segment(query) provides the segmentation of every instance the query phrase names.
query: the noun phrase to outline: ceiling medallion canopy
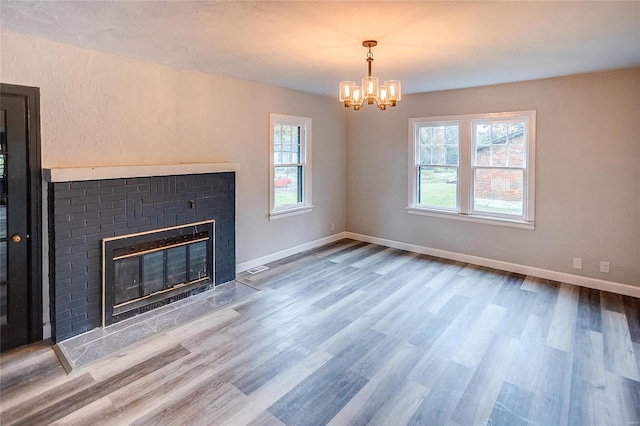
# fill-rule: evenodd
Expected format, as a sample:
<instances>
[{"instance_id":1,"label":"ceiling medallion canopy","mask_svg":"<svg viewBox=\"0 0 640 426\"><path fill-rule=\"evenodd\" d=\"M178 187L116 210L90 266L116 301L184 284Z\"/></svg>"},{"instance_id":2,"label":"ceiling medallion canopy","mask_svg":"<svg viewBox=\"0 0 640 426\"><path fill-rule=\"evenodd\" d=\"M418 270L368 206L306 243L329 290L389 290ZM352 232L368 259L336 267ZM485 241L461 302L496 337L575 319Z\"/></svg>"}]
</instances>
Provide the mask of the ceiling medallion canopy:
<instances>
[{"instance_id":1,"label":"ceiling medallion canopy","mask_svg":"<svg viewBox=\"0 0 640 426\"><path fill-rule=\"evenodd\" d=\"M399 80L387 80L383 85L379 85L379 81L377 77L372 77L372 69L373 55L370 48L377 46L377 41L373 40L366 40L361 44L369 49L367 54L368 72L368 76L362 79L362 86L356 86L356 83L352 81L341 81L339 87L339 100L344 103L345 107L352 107L356 110L359 110L365 102L371 105L376 104L380 110L385 110L387 105L392 107L396 106L397 101L401 100L401 84Z\"/></svg>"}]
</instances>

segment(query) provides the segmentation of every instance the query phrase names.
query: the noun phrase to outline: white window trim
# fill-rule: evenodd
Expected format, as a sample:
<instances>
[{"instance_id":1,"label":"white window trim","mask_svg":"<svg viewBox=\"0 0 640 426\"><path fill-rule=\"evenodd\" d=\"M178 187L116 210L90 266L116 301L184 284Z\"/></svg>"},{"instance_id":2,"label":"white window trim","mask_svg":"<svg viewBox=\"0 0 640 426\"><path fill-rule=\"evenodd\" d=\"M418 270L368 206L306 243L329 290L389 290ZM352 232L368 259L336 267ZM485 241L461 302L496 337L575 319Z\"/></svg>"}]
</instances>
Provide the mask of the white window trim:
<instances>
[{"instance_id":1,"label":"white window trim","mask_svg":"<svg viewBox=\"0 0 640 426\"><path fill-rule=\"evenodd\" d=\"M427 117L410 118L408 125L409 144L408 173L408 200L407 213L412 214L481 223L533 230L535 226L535 159L536 129L536 110L531 110L499 113L472 114L449 116ZM527 130L528 134L526 159L523 219L519 219L473 211L472 193L473 189L472 162L472 126L474 120L491 119L498 118L512 119L517 118L525 118L528 122ZM433 208L418 204L418 175L416 158L418 148L417 139L417 125L422 123L437 124L448 124L459 123L459 149L458 182L466 182L459 186L456 210L442 209Z\"/></svg>"},{"instance_id":2,"label":"white window trim","mask_svg":"<svg viewBox=\"0 0 640 426\"><path fill-rule=\"evenodd\" d=\"M269 212L268 216L270 220L311 212L313 208L312 199L312 191L311 176L312 164L311 160L312 154L312 119L309 117L303 117L270 113L269 128L270 149L269 150ZM274 152L274 125L277 123L290 124L301 126L301 155L300 162L303 167L303 202L289 206L276 208L275 203L275 173Z\"/></svg>"}]
</instances>

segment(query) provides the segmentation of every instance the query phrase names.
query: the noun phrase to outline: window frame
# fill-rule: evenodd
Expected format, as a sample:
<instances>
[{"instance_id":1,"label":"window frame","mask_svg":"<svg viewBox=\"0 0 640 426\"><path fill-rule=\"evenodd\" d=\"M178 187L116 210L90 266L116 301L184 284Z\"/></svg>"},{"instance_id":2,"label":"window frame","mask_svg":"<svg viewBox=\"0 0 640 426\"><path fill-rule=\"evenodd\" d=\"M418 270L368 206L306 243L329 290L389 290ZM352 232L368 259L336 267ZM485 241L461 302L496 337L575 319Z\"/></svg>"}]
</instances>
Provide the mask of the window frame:
<instances>
[{"instance_id":1,"label":"window frame","mask_svg":"<svg viewBox=\"0 0 640 426\"><path fill-rule=\"evenodd\" d=\"M534 230L535 226L535 158L536 136L536 110L531 110L506 112L410 118L408 125L409 142L408 169L408 200L407 213L413 214L483 223ZM474 176L476 168L475 163L475 142L473 131L475 123L507 120L521 119L525 121L525 158L523 184L523 215L518 217L511 215L474 210ZM443 124L452 125L458 123L459 147L457 188L457 205L455 210L431 207L418 203L419 197L419 129L421 125L436 125Z\"/></svg>"},{"instance_id":2,"label":"window frame","mask_svg":"<svg viewBox=\"0 0 640 426\"><path fill-rule=\"evenodd\" d=\"M270 220L309 212L313 209L311 177L312 165L311 161L312 153L312 118L306 117L270 113L269 126L270 139L269 160L269 212L268 216ZM289 167L302 167L302 202L286 206L276 207L275 202L275 195L276 191L275 184L275 167ZM274 159L275 149L275 144L274 137L276 124L294 125L300 128L300 157L298 163L284 164L276 164Z\"/></svg>"}]
</instances>

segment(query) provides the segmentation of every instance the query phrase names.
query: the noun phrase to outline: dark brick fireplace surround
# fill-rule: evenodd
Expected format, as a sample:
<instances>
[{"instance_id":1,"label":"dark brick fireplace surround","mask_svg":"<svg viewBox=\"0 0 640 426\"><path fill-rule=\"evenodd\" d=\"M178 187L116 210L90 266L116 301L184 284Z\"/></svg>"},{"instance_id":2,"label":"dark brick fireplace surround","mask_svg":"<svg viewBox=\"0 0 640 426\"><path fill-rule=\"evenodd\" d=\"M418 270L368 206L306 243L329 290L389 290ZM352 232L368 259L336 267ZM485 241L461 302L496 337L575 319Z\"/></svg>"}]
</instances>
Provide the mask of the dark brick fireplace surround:
<instances>
[{"instance_id":1,"label":"dark brick fireplace surround","mask_svg":"<svg viewBox=\"0 0 640 426\"><path fill-rule=\"evenodd\" d=\"M202 173L144 177L50 182L48 188L50 305L52 338L54 342L59 342L93 329L102 325L102 262L101 239L207 220L215 220L215 285L235 280L235 172L215 173Z\"/></svg>"}]
</instances>

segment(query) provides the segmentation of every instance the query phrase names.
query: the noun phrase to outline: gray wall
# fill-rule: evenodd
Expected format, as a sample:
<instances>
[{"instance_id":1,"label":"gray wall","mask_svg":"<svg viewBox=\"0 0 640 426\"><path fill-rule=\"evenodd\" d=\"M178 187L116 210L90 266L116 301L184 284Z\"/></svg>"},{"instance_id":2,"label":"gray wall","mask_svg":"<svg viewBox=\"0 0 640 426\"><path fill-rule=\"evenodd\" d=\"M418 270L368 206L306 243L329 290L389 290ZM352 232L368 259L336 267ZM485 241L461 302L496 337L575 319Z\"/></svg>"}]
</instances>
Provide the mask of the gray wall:
<instances>
[{"instance_id":1,"label":"gray wall","mask_svg":"<svg viewBox=\"0 0 640 426\"><path fill-rule=\"evenodd\" d=\"M162 66L2 31L0 73L3 82L41 87L43 167L228 161L240 163L241 169L237 175L237 262L245 262L346 230L427 247L640 286L640 93L640 69L635 69L503 85L405 96L396 108L381 112L367 106L358 112L348 111L334 99L240 80ZM407 130L409 117L506 111L537 109L536 229L532 231L407 214ZM268 112L307 116L313 118L313 213L268 221ZM611 275L598 273L599 260L611 261ZM581 272L571 268L572 257L583 257L584 268Z\"/></svg>"},{"instance_id":2,"label":"gray wall","mask_svg":"<svg viewBox=\"0 0 640 426\"><path fill-rule=\"evenodd\" d=\"M172 164L184 162L235 162L241 165L236 179L237 262L241 263L344 231L346 216L346 142L346 109L335 99L242 80L169 67L54 42L2 30L0 40L3 59L0 63L0 75L4 83L41 87L42 167L104 166L146 164ZM311 117L313 121L313 212L272 221L268 221L269 147L269 112ZM331 223L335 223L335 230L331 232Z\"/></svg>"},{"instance_id":3,"label":"gray wall","mask_svg":"<svg viewBox=\"0 0 640 426\"><path fill-rule=\"evenodd\" d=\"M432 248L611 281L640 286L640 68L627 70L405 96L396 108L383 112L371 108L349 113L347 125L347 229L353 232ZM408 199L408 118L416 117L525 110L537 110L536 198L536 229L532 231L429 217L409 215L406 210ZM611 261L611 274L599 273L600 260ZM572 257L582 257L584 270L579 271L572 268Z\"/></svg>"}]
</instances>

